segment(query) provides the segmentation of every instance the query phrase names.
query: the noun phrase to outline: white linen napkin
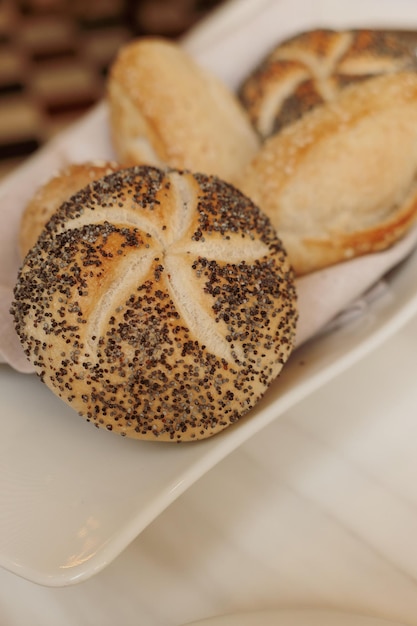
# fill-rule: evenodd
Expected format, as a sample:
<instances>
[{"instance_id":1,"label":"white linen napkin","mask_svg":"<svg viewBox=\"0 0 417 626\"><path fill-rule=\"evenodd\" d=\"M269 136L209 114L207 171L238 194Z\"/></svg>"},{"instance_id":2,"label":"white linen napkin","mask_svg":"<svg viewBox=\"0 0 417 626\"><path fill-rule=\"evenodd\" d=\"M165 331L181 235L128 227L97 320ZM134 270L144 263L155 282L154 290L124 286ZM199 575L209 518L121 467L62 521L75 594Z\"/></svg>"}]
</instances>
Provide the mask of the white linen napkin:
<instances>
[{"instance_id":1,"label":"white linen napkin","mask_svg":"<svg viewBox=\"0 0 417 626\"><path fill-rule=\"evenodd\" d=\"M349 321L366 310L370 303L383 293L385 284L383 278L385 274L408 256L417 245L417 227L414 227L401 241L385 251L355 258L347 262L339 264L297 279L297 286L299 302L299 319L296 346L300 345L324 329L335 328Z\"/></svg>"}]
</instances>

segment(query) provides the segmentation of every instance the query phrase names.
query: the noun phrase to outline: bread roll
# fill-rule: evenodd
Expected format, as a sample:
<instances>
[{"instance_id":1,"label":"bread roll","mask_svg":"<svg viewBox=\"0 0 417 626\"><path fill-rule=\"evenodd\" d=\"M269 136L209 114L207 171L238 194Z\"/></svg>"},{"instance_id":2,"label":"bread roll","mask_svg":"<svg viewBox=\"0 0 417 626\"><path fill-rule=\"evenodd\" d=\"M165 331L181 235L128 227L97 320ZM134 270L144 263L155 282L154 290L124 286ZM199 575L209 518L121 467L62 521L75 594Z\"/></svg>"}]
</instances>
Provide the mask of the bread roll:
<instances>
[{"instance_id":1,"label":"bread roll","mask_svg":"<svg viewBox=\"0 0 417 626\"><path fill-rule=\"evenodd\" d=\"M108 96L113 143L120 162L126 165L146 164L161 167L167 166L214 175L231 182L251 158L259 146L258 138L250 123L247 115L237 98L221 81L197 65L189 55L176 43L157 38L142 38L131 43L122 48L111 69L108 82Z\"/></svg>"},{"instance_id":2,"label":"bread roll","mask_svg":"<svg viewBox=\"0 0 417 626\"><path fill-rule=\"evenodd\" d=\"M165 441L186 441L210 437L235 422L255 404L279 372L292 350L297 315L294 284L287 257L267 217L236 189L214 177L142 166L119 171L90 184L61 206L48 223L36 245L30 250L19 274L12 311L18 335L33 366L46 385L90 422L129 437Z\"/></svg>"},{"instance_id":3,"label":"bread roll","mask_svg":"<svg viewBox=\"0 0 417 626\"><path fill-rule=\"evenodd\" d=\"M412 71L381 76L347 88L336 101L319 107L268 140L242 176L240 187L270 218L285 246L296 274L301 275L356 256L386 248L399 239L415 221L417 208L417 75Z\"/></svg>"},{"instance_id":4,"label":"bread roll","mask_svg":"<svg viewBox=\"0 0 417 626\"><path fill-rule=\"evenodd\" d=\"M399 37L384 31L363 30L353 31L338 31L319 29L302 33L276 46L242 84L239 93L242 103L248 111L252 121L262 138L268 137L299 118L306 112L319 105L335 99L346 86L379 75L402 70L415 64L415 59L409 48Z\"/></svg>"},{"instance_id":5,"label":"bread roll","mask_svg":"<svg viewBox=\"0 0 417 626\"><path fill-rule=\"evenodd\" d=\"M60 172L39 188L24 210L21 218L18 242L19 250L22 260L29 250L36 242L46 223L63 202L67 200L75 193L92 181L121 168L116 163L96 161L70 165L64 168Z\"/></svg>"}]
</instances>

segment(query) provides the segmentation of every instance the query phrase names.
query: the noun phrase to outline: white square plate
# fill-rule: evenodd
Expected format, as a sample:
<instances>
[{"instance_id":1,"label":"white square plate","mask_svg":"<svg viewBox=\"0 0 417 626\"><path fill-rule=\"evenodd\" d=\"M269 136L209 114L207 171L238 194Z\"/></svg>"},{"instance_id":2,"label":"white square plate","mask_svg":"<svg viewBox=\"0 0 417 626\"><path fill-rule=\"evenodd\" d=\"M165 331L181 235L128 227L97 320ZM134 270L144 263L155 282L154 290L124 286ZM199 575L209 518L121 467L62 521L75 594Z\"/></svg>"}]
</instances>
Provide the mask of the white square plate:
<instances>
[{"instance_id":1,"label":"white square plate","mask_svg":"<svg viewBox=\"0 0 417 626\"><path fill-rule=\"evenodd\" d=\"M289 408L362 357L401 327L417 311L416 252L388 277L385 295L373 303L364 316L349 326L315 340L295 352L280 378L254 410L238 424L210 440L178 446L133 441L115 437L73 417L73 412L47 390L35 377L16 373L6 366L0 366L1 417L3 426L0 444L0 565L30 580L50 586L63 586L87 579L107 565L172 502L206 472L255 433L281 415ZM215 71L231 85L235 85L256 59L251 52L250 40L258 37L266 50L272 43L294 32L316 26L362 26L417 27L417 5L411 0L352 0L344 5L330 2L311 3L293 0L247 0L228 4L193 32L184 44L200 62ZM71 156L80 159L107 157L106 108L101 106L65 135L65 141L73 139ZM44 171L51 158L47 148L12 178L17 191L24 189L26 179ZM82 139L96 132L103 138L101 147Z\"/></svg>"}]
</instances>

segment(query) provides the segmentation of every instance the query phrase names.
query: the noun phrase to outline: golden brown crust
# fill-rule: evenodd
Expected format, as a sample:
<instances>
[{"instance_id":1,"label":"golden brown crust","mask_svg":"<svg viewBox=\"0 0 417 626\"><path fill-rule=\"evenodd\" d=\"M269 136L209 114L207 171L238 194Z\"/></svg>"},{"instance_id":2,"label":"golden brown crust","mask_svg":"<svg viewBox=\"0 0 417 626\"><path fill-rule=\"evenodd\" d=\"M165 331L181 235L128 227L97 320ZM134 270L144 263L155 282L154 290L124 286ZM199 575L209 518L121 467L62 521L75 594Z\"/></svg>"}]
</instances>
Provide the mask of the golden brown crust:
<instances>
[{"instance_id":1,"label":"golden brown crust","mask_svg":"<svg viewBox=\"0 0 417 626\"><path fill-rule=\"evenodd\" d=\"M259 142L246 113L235 95L218 79L198 66L182 48L173 42L157 38L141 38L122 48L111 69L108 82L108 96L113 143L120 162L126 165L147 164L161 167L166 166L217 175L230 182L251 158L259 146Z\"/></svg>"},{"instance_id":2,"label":"golden brown crust","mask_svg":"<svg viewBox=\"0 0 417 626\"><path fill-rule=\"evenodd\" d=\"M92 181L102 177L117 170L120 166L112 162L96 161L69 165L60 171L46 183L39 188L23 212L20 224L18 244L20 254L22 259L36 242L46 223L61 204Z\"/></svg>"},{"instance_id":3,"label":"golden brown crust","mask_svg":"<svg viewBox=\"0 0 417 626\"><path fill-rule=\"evenodd\" d=\"M89 185L61 207L48 223L36 245L30 251L19 274L13 307L16 329L31 363L48 387L94 424L133 438L166 441L186 441L210 437L235 422L255 404L279 372L292 350L297 316L295 289L288 259L267 217L236 189L214 177L146 167L137 167L112 174Z\"/></svg>"},{"instance_id":4,"label":"golden brown crust","mask_svg":"<svg viewBox=\"0 0 417 626\"><path fill-rule=\"evenodd\" d=\"M356 256L388 247L402 236L415 220L417 209L417 73L403 72L378 77L347 88L336 101L319 107L265 142L263 147L244 173L239 187L267 213L284 243L296 273L301 275Z\"/></svg>"},{"instance_id":5,"label":"golden brown crust","mask_svg":"<svg viewBox=\"0 0 417 626\"><path fill-rule=\"evenodd\" d=\"M323 29L319 29L301 33L275 47L251 74L244 81L239 91L240 99L247 110L254 126L263 138L269 137L317 106L335 99L347 86L379 75L403 70L415 65L415 60L408 46L397 36L385 31L367 30L354 30L338 31Z\"/></svg>"}]
</instances>

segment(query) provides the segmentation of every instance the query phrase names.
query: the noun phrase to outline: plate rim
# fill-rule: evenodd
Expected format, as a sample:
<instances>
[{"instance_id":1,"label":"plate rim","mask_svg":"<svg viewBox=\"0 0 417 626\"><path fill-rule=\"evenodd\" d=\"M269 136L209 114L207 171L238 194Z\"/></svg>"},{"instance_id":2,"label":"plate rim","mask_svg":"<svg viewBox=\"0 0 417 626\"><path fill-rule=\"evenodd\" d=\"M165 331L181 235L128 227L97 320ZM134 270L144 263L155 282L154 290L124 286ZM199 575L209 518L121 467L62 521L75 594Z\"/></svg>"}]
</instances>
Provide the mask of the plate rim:
<instances>
[{"instance_id":1,"label":"plate rim","mask_svg":"<svg viewBox=\"0 0 417 626\"><path fill-rule=\"evenodd\" d=\"M301 607L290 609L284 608L252 610L208 617L195 621L185 623L181 626L236 626L241 623L244 626L263 626L266 618L267 621L266 626L270 626L274 621L274 626L282 626L286 626L285 622L281 625L281 620L291 620L290 626L306 626L309 619L315 619L325 620L324 626L338 626L335 620L344 622L339 626L406 626L401 622L393 621L390 619L354 611L348 611L336 609L329 609ZM293 622L294 618L297 620L302 619L298 624ZM275 623L275 619L280 621Z\"/></svg>"}]
</instances>

